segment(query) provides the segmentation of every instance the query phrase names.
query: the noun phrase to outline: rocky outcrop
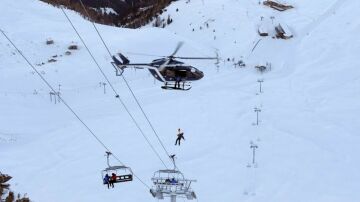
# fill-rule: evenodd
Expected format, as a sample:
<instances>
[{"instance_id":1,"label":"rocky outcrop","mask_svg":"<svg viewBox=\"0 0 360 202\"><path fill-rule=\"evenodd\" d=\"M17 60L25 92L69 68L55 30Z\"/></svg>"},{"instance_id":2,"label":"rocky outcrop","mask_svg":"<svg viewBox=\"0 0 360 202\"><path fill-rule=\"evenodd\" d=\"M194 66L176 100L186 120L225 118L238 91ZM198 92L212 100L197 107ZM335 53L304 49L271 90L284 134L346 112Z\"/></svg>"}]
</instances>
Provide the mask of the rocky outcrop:
<instances>
[{"instance_id":1,"label":"rocky outcrop","mask_svg":"<svg viewBox=\"0 0 360 202\"><path fill-rule=\"evenodd\" d=\"M163 9L170 4L173 0L106 0L102 1L94 0L82 0L92 20L98 23L115 26L121 27L132 28L137 28L145 25L149 23L162 13ZM40 0L55 6L64 6L75 11L79 13L86 18L88 18L83 8L78 0Z\"/></svg>"}]
</instances>

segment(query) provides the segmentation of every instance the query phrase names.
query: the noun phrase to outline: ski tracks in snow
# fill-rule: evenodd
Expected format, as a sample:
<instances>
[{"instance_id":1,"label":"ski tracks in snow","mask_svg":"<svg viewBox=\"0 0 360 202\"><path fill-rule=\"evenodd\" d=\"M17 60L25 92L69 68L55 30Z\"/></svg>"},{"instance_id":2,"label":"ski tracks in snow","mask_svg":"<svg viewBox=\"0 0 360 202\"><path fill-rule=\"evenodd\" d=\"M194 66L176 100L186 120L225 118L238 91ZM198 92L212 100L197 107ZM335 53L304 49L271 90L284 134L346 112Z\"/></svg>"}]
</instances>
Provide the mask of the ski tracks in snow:
<instances>
[{"instance_id":1,"label":"ski tracks in snow","mask_svg":"<svg viewBox=\"0 0 360 202\"><path fill-rule=\"evenodd\" d=\"M281 76L288 76L294 72L295 72L296 60L294 60L294 56L299 55L300 52L303 51L300 47L301 47L302 41L306 39L308 35L318 27L335 12L340 8L343 3L347 1L348 0L337 0L334 4L315 20L299 32L295 39L290 41L291 44L283 51L280 53L286 53L285 57L286 59L283 64L281 68L283 72L282 72Z\"/></svg>"}]
</instances>

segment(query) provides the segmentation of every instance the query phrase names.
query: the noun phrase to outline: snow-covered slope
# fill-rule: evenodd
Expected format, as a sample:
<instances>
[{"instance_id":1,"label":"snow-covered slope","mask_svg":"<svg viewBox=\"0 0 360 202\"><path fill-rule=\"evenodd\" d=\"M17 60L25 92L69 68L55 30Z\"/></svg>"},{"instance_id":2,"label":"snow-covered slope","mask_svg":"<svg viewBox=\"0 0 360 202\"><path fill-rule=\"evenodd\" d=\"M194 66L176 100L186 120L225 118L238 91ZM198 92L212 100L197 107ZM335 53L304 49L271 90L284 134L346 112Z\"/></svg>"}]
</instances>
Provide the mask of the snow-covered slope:
<instances>
[{"instance_id":1,"label":"snow-covered slope","mask_svg":"<svg viewBox=\"0 0 360 202\"><path fill-rule=\"evenodd\" d=\"M296 8L282 13L258 4L258 1L233 0L220 1L210 0L175 1L162 16L170 14L174 22L165 29L146 28L131 30L98 25L112 52L140 52L159 55L171 54L178 41L185 41L184 47L179 51L179 55L196 56L214 56L217 49L222 59L245 60L247 68L234 68L232 62L221 61L219 69L210 61L190 61L206 73L202 80L193 83L193 89L185 92L163 91L147 71L127 70L125 75L168 150L178 155L178 165L188 178L195 178L199 182L192 184L200 201L264 201L321 202L339 201L355 202L360 200L360 194L356 191L360 185L359 143L360 81L359 61L356 54L360 52L360 22L355 8L360 7L360 2L352 0L324 0L320 2L307 0L287 1ZM4 37L0 37L0 171L13 175L14 189L23 193L28 193L34 201L149 201L154 200L146 187L136 180L132 183L117 185L115 189L107 190L101 183L100 172L105 166L104 150L63 105L50 102L49 91ZM3 0L0 7L0 26L31 61L34 65L45 62L43 66L36 66L57 89L59 84L64 98L120 159L133 169L136 174L150 186L153 172L163 167L108 87L105 95L98 83L105 81L60 10L35 0ZM76 26L122 97L155 147L165 160L166 156L122 80L115 76L108 56L91 25L75 13L67 11ZM257 26L262 23L261 15L268 25L286 23L294 34L294 39L286 40L263 38L252 52L255 43L260 39L257 33ZM174 146L178 126L184 129L186 141L179 147ZM263 74L257 72L253 66L266 62L272 63L272 70ZM251 166L252 154L250 142L257 144L256 167ZM79 44L80 49L69 56L64 55L69 44ZM132 61L147 62L154 58L142 56L128 55ZM255 107L261 108L259 127L253 124L256 120ZM258 93L258 79L263 79L263 93ZM44 44L47 38L52 38L56 44L49 46ZM58 55L56 63L46 63L53 55ZM272 23L270 16L276 17Z\"/></svg>"}]
</instances>

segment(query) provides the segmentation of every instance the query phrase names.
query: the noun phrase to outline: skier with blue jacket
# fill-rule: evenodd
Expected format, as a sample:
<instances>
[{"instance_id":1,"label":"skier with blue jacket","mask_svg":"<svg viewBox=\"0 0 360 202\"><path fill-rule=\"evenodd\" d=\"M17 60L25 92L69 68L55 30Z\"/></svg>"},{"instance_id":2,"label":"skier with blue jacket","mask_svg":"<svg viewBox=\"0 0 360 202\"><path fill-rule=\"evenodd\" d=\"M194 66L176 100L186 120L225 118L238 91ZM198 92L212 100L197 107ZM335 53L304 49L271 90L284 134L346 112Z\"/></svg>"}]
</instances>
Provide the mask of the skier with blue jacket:
<instances>
[{"instance_id":1,"label":"skier with blue jacket","mask_svg":"<svg viewBox=\"0 0 360 202\"><path fill-rule=\"evenodd\" d=\"M106 174L103 180L104 180L104 184L107 184L108 190L110 187L110 178L108 174Z\"/></svg>"}]
</instances>

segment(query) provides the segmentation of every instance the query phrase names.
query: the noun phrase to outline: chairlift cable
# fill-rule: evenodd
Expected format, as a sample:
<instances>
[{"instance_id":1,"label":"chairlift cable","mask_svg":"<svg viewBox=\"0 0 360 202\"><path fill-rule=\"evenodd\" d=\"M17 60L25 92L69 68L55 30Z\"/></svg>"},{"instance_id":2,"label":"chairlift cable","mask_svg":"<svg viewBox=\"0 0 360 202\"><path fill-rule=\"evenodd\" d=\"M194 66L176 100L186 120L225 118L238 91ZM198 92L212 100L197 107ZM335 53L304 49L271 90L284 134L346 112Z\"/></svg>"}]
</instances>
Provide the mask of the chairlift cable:
<instances>
[{"instance_id":1,"label":"chairlift cable","mask_svg":"<svg viewBox=\"0 0 360 202\"><path fill-rule=\"evenodd\" d=\"M110 149L105 144L83 120L80 117L72 108L62 97L62 96L58 94L58 97L62 102L70 111L82 124L90 133L101 145L105 150L112 153ZM28 64L36 73L41 79L50 89L52 92L57 94L56 90L52 87L52 86L40 73L30 62L27 58L17 47L12 41L5 33L1 28L0 31L3 35L12 45L16 50ZM148 188L151 188L147 184L136 175L133 172L133 174L142 184ZM114 157L120 164L125 165L117 156L113 154Z\"/></svg>"},{"instance_id":2,"label":"chairlift cable","mask_svg":"<svg viewBox=\"0 0 360 202\"><path fill-rule=\"evenodd\" d=\"M75 27L71 20L66 13L63 8L64 7L60 7L63 13L81 41L85 47L87 51L98 68L103 76L106 80L109 85L115 94L128 114L131 118L134 123L144 138L153 151L160 160L165 167L167 167L165 163L162 159L161 157L154 147L150 142L150 141L145 134L125 104L108 78L97 61L92 53L81 36L80 34Z\"/></svg>"},{"instance_id":3,"label":"chairlift cable","mask_svg":"<svg viewBox=\"0 0 360 202\"><path fill-rule=\"evenodd\" d=\"M162 140L160 138L154 127L144 110L140 103L126 79L123 74L121 76L125 83L127 87L131 93L133 97L141 111L148 123L152 130L156 136L158 140L168 157L170 158L170 154L164 145ZM99 37L107 51L110 57L112 57L111 51L110 50L100 32L95 24L91 19L89 14L82 0L79 0L79 1L87 16L90 22L91 22ZM108 81L111 86L109 79ZM104 73L103 75L105 76Z\"/></svg>"},{"instance_id":4,"label":"chairlift cable","mask_svg":"<svg viewBox=\"0 0 360 202\"><path fill-rule=\"evenodd\" d=\"M132 89L123 74L121 74L121 76L125 83L127 87L131 93L138 106L142 112L148 123L151 128L156 136L158 140L168 157L171 162L173 162L174 166L174 170L175 169L179 170L176 165L175 162L174 157L171 157L169 153L165 147L163 143L155 129L150 120L143 109L140 103ZM91 19L89 14L85 6L84 5L82 0L79 0L89 20L92 24L99 37L107 51L110 57L113 57L110 50L101 34L100 33L95 24ZM184 43L179 43L175 50L171 56L169 56L169 60L174 57L175 53L176 54L183 44ZM197 198L196 197L194 192L191 192L191 197ZM188 194L190 194L190 192L185 193ZM191 182L191 180L189 185L190 187Z\"/></svg>"}]
</instances>

